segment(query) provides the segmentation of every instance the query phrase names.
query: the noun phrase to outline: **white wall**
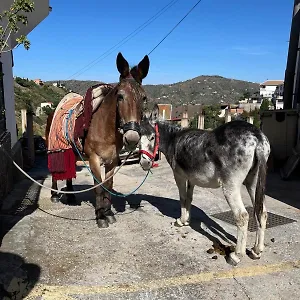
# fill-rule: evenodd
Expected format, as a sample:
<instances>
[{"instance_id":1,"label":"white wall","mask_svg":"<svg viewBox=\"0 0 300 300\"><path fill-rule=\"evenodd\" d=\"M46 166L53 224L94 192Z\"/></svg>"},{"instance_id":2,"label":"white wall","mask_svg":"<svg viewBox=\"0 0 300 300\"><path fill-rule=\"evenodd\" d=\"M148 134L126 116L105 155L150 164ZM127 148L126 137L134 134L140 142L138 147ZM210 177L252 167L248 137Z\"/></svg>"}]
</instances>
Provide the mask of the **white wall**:
<instances>
[{"instance_id":1,"label":"white wall","mask_svg":"<svg viewBox=\"0 0 300 300\"><path fill-rule=\"evenodd\" d=\"M272 98L272 96L274 93L276 89L276 86L265 86L265 88L260 87L260 95L265 98Z\"/></svg>"},{"instance_id":2,"label":"white wall","mask_svg":"<svg viewBox=\"0 0 300 300\"><path fill-rule=\"evenodd\" d=\"M11 138L12 148L17 141L16 124L15 110L14 89L14 82L12 68L12 56L11 52L1 53L1 57L0 59L2 63L3 72L4 74L3 79L4 93L4 97L6 113L6 125L7 131L11 132Z\"/></svg>"}]
</instances>

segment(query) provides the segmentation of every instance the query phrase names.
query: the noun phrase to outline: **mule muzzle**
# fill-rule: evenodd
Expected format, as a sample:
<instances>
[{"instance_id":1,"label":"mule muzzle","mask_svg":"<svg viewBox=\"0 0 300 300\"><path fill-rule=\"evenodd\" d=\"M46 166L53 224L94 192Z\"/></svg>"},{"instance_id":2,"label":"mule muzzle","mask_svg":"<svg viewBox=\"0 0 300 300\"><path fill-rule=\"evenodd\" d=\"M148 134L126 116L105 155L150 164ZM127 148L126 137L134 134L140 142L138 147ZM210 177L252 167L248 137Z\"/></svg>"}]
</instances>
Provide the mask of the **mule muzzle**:
<instances>
[{"instance_id":1,"label":"mule muzzle","mask_svg":"<svg viewBox=\"0 0 300 300\"><path fill-rule=\"evenodd\" d=\"M135 150L137 146L140 139L140 125L136 122L132 121L124 124L123 129L124 134L123 137L123 143L127 151L131 151Z\"/></svg>"}]
</instances>

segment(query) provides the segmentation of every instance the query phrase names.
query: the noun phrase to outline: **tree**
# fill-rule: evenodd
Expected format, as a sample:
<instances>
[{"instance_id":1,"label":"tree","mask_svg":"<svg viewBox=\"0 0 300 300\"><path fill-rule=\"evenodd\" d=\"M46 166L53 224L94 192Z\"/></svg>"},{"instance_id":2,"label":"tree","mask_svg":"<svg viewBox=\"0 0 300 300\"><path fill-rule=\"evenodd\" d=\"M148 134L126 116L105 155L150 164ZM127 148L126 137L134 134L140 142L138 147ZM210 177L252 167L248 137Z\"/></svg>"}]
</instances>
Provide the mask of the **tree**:
<instances>
[{"instance_id":1,"label":"tree","mask_svg":"<svg viewBox=\"0 0 300 300\"><path fill-rule=\"evenodd\" d=\"M203 108L204 118L204 125L205 129L209 129L207 128L213 129L219 126L223 123L224 123L224 119L220 118L219 115L221 111L220 112L220 107L216 105L212 105L210 106L206 106Z\"/></svg>"},{"instance_id":2,"label":"tree","mask_svg":"<svg viewBox=\"0 0 300 300\"><path fill-rule=\"evenodd\" d=\"M244 99L247 98L247 99L251 97L251 96L250 92L246 90L243 94Z\"/></svg>"},{"instance_id":3,"label":"tree","mask_svg":"<svg viewBox=\"0 0 300 300\"><path fill-rule=\"evenodd\" d=\"M265 98L265 100L264 98L260 107L260 111L269 110L270 102L269 100Z\"/></svg>"},{"instance_id":4,"label":"tree","mask_svg":"<svg viewBox=\"0 0 300 300\"><path fill-rule=\"evenodd\" d=\"M33 12L34 8L34 3L30 0L14 0L14 1L10 8L0 13L0 54L6 52L10 51L12 50L9 45L8 41L12 34L18 32L20 28L19 26L20 24L27 25L28 23L28 19L26 13ZM26 36L22 35L15 39L19 46L21 43L27 51L30 47L30 43Z\"/></svg>"}]
</instances>

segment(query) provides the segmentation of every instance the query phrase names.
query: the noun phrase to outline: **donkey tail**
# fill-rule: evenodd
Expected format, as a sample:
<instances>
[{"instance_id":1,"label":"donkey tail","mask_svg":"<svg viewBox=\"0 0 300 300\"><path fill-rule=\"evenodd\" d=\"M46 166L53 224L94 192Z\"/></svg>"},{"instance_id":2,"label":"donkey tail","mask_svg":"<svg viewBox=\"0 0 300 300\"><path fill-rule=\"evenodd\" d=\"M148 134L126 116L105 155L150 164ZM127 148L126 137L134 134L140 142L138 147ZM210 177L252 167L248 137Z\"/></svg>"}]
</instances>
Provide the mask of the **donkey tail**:
<instances>
[{"instance_id":1,"label":"donkey tail","mask_svg":"<svg viewBox=\"0 0 300 300\"><path fill-rule=\"evenodd\" d=\"M256 149L256 153L255 153L257 161L258 169L257 183L256 188L255 195L254 212L260 224L261 215L263 211L263 207L265 196L266 174L267 176L267 164L263 149L264 148L258 146Z\"/></svg>"}]
</instances>

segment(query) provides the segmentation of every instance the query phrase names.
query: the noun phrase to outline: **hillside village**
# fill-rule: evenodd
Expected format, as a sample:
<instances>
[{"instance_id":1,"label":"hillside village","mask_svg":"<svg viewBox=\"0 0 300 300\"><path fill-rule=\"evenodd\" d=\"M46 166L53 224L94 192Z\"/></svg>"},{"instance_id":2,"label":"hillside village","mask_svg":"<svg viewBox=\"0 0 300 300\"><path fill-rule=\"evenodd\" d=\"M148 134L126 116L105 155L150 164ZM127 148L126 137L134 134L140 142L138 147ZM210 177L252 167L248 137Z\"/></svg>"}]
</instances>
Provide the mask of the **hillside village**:
<instances>
[{"instance_id":1,"label":"hillside village","mask_svg":"<svg viewBox=\"0 0 300 300\"><path fill-rule=\"evenodd\" d=\"M168 85L164 84L158 85L144 85L145 89L149 95L150 101L148 108L155 103L159 104L162 118L180 122L183 116L188 119L190 125L193 121L204 110L210 107L217 111L221 124L227 114L232 118L244 118L259 111L264 99L266 103L264 109L283 109L283 88L284 82L281 80L268 80L260 84L238 80L230 79L219 76L200 76L193 79ZM46 114L55 109L58 103L66 93L73 91L84 96L87 88L99 82L95 81L53 81L45 82L41 79L35 79L31 80L23 78L15 77L15 89L17 126L21 127L20 110L29 107L34 110L35 115L34 120L34 126L35 134L44 135L46 119ZM206 124L205 128L210 127L212 125ZM197 125L197 120L193 124Z\"/></svg>"}]
</instances>

